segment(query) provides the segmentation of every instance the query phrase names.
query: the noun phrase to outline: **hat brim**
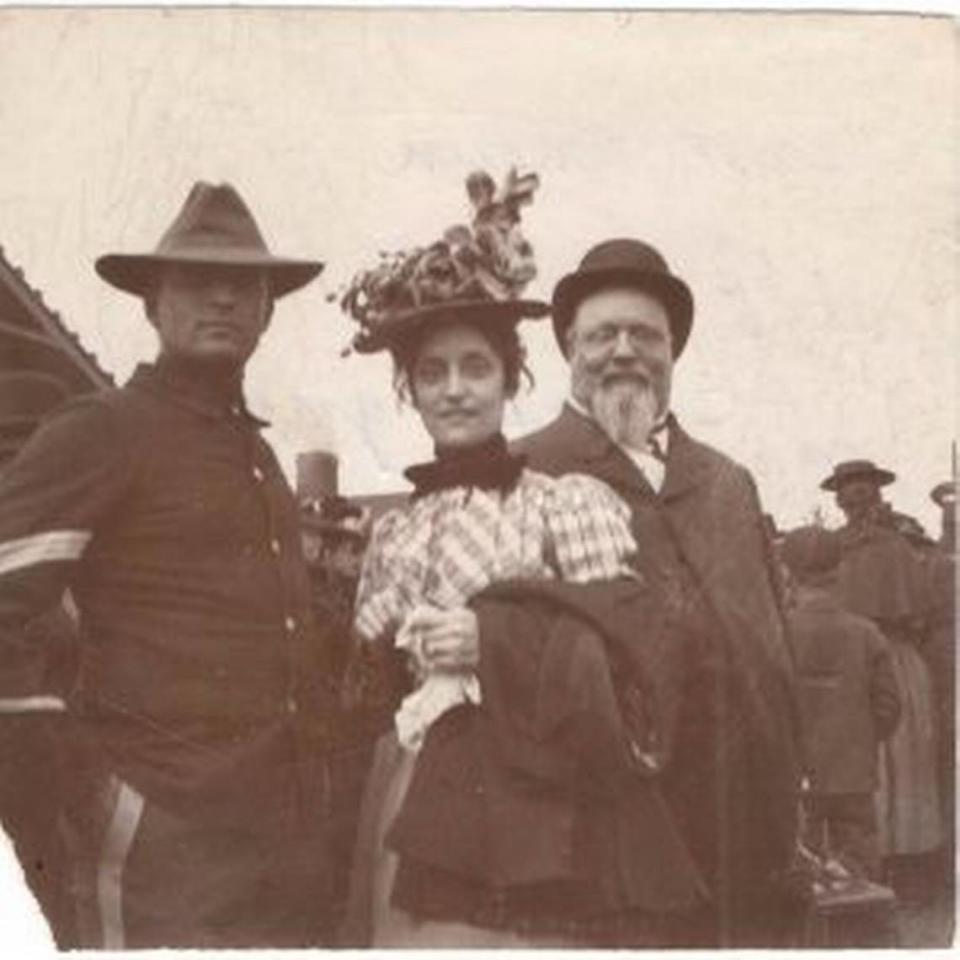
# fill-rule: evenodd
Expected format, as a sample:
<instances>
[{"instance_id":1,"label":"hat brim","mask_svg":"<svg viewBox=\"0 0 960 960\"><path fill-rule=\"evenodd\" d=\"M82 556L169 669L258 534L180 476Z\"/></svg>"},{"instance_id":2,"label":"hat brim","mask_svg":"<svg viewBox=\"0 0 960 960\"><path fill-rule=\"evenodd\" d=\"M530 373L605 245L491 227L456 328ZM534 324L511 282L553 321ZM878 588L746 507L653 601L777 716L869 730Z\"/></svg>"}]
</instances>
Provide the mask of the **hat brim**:
<instances>
[{"instance_id":1,"label":"hat brim","mask_svg":"<svg viewBox=\"0 0 960 960\"><path fill-rule=\"evenodd\" d=\"M272 297L279 298L304 286L320 274L325 266L322 262L280 258L259 251L202 249L194 251L179 251L175 254L109 254L99 257L95 263L96 272L106 282L127 293L143 297L152 287L159 270L165 266L175 264L200 264L229 267L262 269L267 271Z\"/></svg>"},{"instance_id":2,"label":"hat brim","mask_svg":"<svg viewBox=\"0 0 960 960\"><path fill-rule=\"evenodd\" d=\"M457 303L434 304L399 312L378 324L374 330L355 339L353 348L359 353L373 353L388 349L394 350L412 342L426 327L448 323L472 323L485 325L514 324L526 319L541 319L550 313L550 305L542 301L528 300L511 300L507 301L465 301Z\"/></svg>"},{"instance_id":3,"label":"hat brim","mask_svg":"<svg viewBox=\"0 0 960 960\"><path fill-rule=\"evenodd\" d=\"M335 537L351 539L362 541L366 539L366 534L353 528L344 526L335 522L319 520L307 517L300 520L300 526L302 530L329 537Z\"/></svg>"},{"instance_id":4,"label":"hat brim","mask_svg":"<svg viewBox=\"0 0 960 960\"><path fill-rule=\"evenodd\" d=\"M930 495L931 500L938 506L942 508L947 505L955 505L957 497L957 485L949 481L938 484L931 492Z\"/></svg>"},{"instance_id":5,"label":"hat brim","mask_svg":"<svg viewBox=\"0 0 960 960\"><path fill-rule=\"evenodd\" d=\"M822 490L834 492L844 483L861 479L872 479L880 486L885 486L895 482L896 476L893 472L880 468L865 469L839 475L834 474L824 480L820 486Z\"/></svg>"},{"instance_id":6,"label":"hat brim","mask_svg":"<svg viewBox=\"0 0 960 960\"><path fill-rule=\"evenodd\" d=\"M572 321L577 306L588 296L600 290L613 287L633 288L652 295L662 302L667 311L671 332L674 359L678 359L687 344L693 321L694 305L692 293L684 281L670 274L621 267L571 273L561 279L554 290L552 311L554 332L562 353L566 356L566 332Z\"/></svg>"}]
</instances>

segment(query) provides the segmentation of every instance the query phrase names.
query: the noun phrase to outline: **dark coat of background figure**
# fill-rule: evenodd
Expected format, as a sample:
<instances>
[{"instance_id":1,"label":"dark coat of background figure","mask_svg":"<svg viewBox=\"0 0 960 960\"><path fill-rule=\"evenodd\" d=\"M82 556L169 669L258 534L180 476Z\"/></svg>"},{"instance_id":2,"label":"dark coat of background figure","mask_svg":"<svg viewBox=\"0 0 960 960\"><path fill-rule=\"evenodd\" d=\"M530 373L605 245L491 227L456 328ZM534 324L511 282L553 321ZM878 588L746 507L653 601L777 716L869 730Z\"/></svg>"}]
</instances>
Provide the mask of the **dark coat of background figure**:
<instances>
[{"instance_id":1,"label":"dark coat of background figure","mask_svg":"<svg viewBox=\"0 0 960 960\"><path fill-rule=\"evenodd\" d=\"M803 594L789 619L797 657L801 708L811 783L808 805L807 843L824 856L835 856L851 872L877 880L880 875L878 831L873 795L878 786L878 746L892 734L900 717L901 705L888 641L868 619L849 613L825 590L814 596Z\"/></svg>"},{"instance_id":2,"label":"dark coat of background figure","mask_svg":"<svg viewBox=\"0 0 960 960\"><path fill-rule=\"evenodd\" d=\"M673 751L662 781L667 799L714 898L705 915L691 918L689 942L729 946L776 944L790 922L793 904L788 885L777 882L788 872L794 847L800 767L795 693L782 604L782 586L765 530L754 482L746 470L718 452L688 436L671 415L664 485L657 494L630 460L594 423L567 404L555 421L516 444L532 468L553 475L582 472L604 480L631 506L641 572L655 588L679 592L690 643Z\"/></svg>"}]
</instances>

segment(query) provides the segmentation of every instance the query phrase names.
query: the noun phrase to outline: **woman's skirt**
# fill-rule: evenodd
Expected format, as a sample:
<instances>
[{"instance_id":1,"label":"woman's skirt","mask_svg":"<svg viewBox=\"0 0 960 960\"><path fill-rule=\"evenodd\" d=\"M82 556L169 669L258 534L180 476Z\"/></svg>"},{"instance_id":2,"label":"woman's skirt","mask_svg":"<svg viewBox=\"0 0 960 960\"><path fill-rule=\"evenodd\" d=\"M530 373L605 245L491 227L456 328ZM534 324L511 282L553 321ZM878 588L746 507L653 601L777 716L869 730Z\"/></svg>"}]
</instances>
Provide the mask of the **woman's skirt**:
<instances>
[{"instance_id":1,"label":"woman's skirt","mask_svg":"<svg viewBox=\"0 0 960 960\"><path fill-rule=\"evenodd\" d=\"M347 947L422 948L454 947L477 948L571 946L570 941L560 935L535 937L504 930L483 928L460 922L417 918L391 905L391 896L400 858L385 846L385 838L405 799L414 771L417 755L400 746L395 733L391 731L378 741L362 804L347 911L340 937L341 945Z\"/></svg>"},{"instance_id":2,"label":"woman's skirt","mask_svg":"<svg viewBox=\"0 0 960 960\"><path fill-rule=\"evenodd\" d=\"M933 851L944 841L937 785L935 719L930 678L927 665L912 644L901 641L891 641L891 655L902 704L901 718L894 735L880 748L879 781L877 802L881 851L884 856L917 854Z\"/></svg>"}]
</instances>

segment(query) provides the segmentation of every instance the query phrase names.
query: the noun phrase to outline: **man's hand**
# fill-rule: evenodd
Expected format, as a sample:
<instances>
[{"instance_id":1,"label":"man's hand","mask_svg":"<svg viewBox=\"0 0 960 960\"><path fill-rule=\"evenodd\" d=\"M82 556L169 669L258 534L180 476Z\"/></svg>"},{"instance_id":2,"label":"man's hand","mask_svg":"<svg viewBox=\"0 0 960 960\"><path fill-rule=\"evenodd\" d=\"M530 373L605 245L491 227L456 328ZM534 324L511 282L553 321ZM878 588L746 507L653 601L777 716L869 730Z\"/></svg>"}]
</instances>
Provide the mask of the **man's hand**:
<instances>
[{"instance_id":1,"label":"man's hand","mask_svg":"<svg viewBox=\"0 0 960 960\"><path fill-rule=\"evenodd\" d=\"M471 610L464 607L448 610L442 610L430 607L420 607L413 612L404 627L420 639L420 652L427 670L433 672L460 672L474 669L479 664L479 632L476 614Z\"/></svg>"}]
</instances>

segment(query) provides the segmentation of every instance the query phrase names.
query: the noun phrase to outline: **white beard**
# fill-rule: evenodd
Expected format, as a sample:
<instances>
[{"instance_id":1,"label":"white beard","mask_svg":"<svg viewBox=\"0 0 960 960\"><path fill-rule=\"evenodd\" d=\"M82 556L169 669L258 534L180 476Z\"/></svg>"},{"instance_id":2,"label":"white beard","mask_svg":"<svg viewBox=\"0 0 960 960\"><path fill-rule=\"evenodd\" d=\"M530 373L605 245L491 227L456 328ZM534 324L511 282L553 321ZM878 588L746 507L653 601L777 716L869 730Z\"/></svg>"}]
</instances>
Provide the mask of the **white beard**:
<instances>
[{"instance_id":1,"label":"white beard","mask_svg":"<svg viewBox=\"0 0 960 960\"><path fill-rule=\"evenodd\" d=\"M657 404L650 386L631 381L619 381L607 386L599 386L591 398L592 411L599 425L614 442L638 450L645 450L655 420Z\"/></svg>"}]
</instances>

